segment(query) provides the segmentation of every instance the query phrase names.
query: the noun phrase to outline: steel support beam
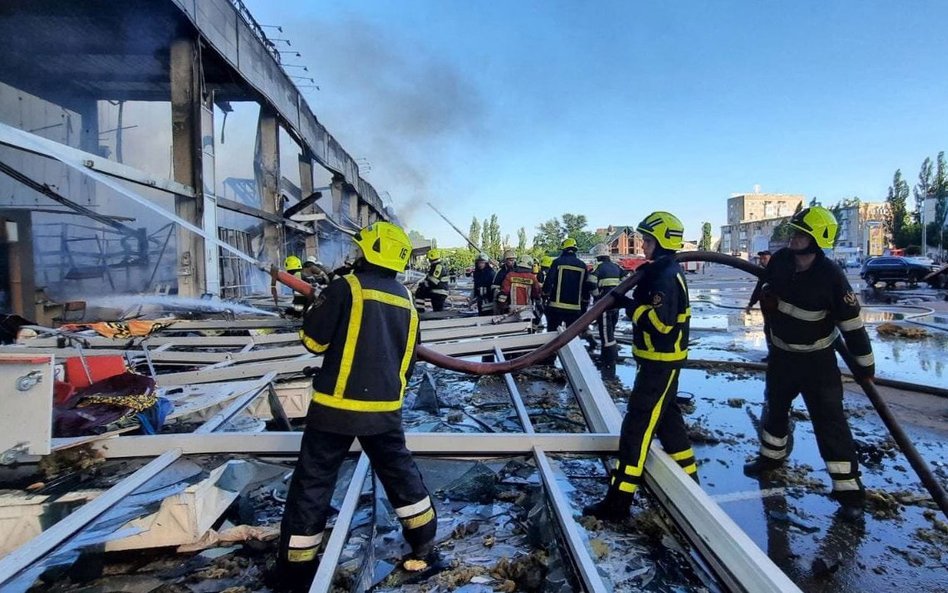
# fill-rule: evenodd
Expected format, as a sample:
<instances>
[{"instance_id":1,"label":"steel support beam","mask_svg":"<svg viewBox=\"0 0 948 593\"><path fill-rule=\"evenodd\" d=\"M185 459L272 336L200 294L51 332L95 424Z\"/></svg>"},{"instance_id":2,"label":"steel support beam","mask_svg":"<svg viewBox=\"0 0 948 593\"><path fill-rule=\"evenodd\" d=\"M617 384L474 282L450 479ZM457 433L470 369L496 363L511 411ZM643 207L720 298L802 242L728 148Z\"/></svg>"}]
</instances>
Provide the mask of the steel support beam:
<instances>
[{"instance_id":1,"label":"steel support beam","mask_svg":"<svg viewBox=\"0 0 948 593\"><path fill-rule=\"evenodd\" d=\"M167 448L162 454L99 496L12 552L0 560L0 588L15 575L54 549L68 538L87 525L171 464L181 456L182 450L175 448Z\"/></svg>"},{"instance_id":2,"label":"steel support beam","mask_svg":"<svg viewBox=\"0 0 948 593\"><path fill-rule=\"evenodd\" d=\"M564 453L599 453L616 450L619 435L607 434L574 433L524 434L482 433L459 434L455 433L406 433L408 448L415 454L464 456L529 455L537 445L547 452ZM186 454L243 453L253 455L282 455L295 456L299 452L302 433L269 432L263 433L167 434L104 438L94 445L105 458L151 457L178 446ZM355 452L361 451L357 439L350 451Z\"/></svg>"}]
</instances>

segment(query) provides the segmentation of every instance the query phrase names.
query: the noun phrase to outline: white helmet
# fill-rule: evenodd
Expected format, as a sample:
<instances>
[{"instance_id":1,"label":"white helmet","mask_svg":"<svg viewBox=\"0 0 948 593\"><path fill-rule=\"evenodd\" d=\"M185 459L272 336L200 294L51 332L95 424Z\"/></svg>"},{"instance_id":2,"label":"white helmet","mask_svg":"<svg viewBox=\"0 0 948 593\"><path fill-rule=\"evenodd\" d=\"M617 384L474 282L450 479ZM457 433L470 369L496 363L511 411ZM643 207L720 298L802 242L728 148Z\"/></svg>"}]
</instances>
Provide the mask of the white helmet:
<instances>
[{"instance_id":1,"label":"white helmet","mask_svg":"<svg viewBox=\"0 0 948 593\"><path fill-rule=\"evenodd\" d=\"M516 263L517 267L532 269L533 265L533 258L528 255L524 255L519 258Z\"/></svg>"},{"instance_id":2,"label":"white helmet","mask_svg":"<svg viewBox=\"0 0 948 593\"><path fill-rule=\"evenodd\" d=\"M486 253L480 252L477 256L475 260L475 262L480 261L488 262L490 260L489 259Z\"/></svg>"},{"instance_id":3,"label":"white helmet","mask_svg":"<svg viewBox=\"0 0 948 593\"><path fill-rule=\"evenodd\" d=\"M605 243L602 243L595 245L592 251L594 256L598 257L609 256L611 255L609 246Z\"/></svg>"},{"instance_id":4,"label":"white helmet","mask_svg":"<svg viewBox=\"0 0 948 593\"><path fill-rule=\"evenodd\" d=\"M305 261L305 263L309 263L314 264L318 266L322 266L322 263L314 256L308 256Z\"/></svg>"}]
</instances>

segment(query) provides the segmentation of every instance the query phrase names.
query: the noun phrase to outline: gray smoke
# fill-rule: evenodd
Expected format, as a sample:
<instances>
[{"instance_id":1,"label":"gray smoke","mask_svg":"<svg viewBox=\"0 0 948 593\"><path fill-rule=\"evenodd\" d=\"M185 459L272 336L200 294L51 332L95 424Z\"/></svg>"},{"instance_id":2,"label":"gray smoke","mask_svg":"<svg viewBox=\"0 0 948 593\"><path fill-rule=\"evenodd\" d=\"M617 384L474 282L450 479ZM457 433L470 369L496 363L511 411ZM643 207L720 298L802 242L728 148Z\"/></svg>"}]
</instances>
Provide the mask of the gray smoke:
<instances>
[{"instance_id":1,"label":"gray smoke","mask_svg":"<svg viewBox=\"0 0 948 593\"><path fill-rule=\"evenodd\" d=\"M351 19L342 22L314 20L284 25L284 30L293 40L322 90L306 95L318 118L355 158L365 157L372 166L367 176L378 189L389 191L395 197L397 213L404 223L410 223L411 213L426 201L436 202L446 197L433 195L431 180L435 171L448 169L451 165L443 156L453 143L474 141L484 142L486 126L484 101L471 81L455 67L422 47L391 39L385 32L364 21Z\"/></svg>"}]
</instances>

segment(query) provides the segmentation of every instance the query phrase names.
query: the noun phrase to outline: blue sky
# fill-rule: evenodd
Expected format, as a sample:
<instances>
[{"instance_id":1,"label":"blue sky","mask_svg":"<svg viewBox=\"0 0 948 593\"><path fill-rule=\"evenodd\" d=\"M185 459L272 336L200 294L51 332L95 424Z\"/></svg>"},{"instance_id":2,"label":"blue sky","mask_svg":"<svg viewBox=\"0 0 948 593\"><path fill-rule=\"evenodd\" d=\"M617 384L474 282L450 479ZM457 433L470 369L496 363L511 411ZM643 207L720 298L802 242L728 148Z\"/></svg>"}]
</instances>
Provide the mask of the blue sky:
<instances>
[{"instance_id":1,"label":"blue sky","mask_svg":"<svg viewBox=\"0 0 948 593\"><path fill-rule=\"evenodd\" d=\"M407 226L450 246L462 241L424 202L431 201L465 231L473 216L498 215L502 231L516 241L516 230L523 225L531 237L538 223L566 212L586 215L592 227L635 223L654 209L667 209L683 219L687 237L696 239L705 220L717 228L724 222L726 197L760 185L762 191L805 194L829 204L854 195L866 200L883 200L896 168L913 184L923 159L948 147L948 79L946 75L948 2L815 1L505 2L244 0L260 23L282 25L283 33L267 28L272 37L288 38L303 57L286 56L284 62L305 64L321 89L305 91L313 111L351 154L372 164L365 176L379 191L388 191Z\"/></svg>"}]
</instances>

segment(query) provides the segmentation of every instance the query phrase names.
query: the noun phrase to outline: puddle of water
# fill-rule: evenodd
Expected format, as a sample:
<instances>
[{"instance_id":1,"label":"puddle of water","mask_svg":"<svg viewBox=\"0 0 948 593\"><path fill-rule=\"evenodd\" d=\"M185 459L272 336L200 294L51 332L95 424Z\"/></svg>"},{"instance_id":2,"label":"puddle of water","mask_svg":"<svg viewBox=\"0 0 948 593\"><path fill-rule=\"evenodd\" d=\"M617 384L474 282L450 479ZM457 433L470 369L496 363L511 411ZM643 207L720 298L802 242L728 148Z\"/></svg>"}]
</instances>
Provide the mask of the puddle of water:
<instances>
[{"instance_id":1,"label":"puddle of water","mask_svg":"<svg viewBox=\"0 0 948 593\"><path fill-rule=\"evenodd\" d=\"M903 505L891 516L867 514L862 528L834 519L838 505L828 497L830 483L801 399L795 401L795 442L788 470L769 481L744 477L741 465L756 454L758 444L754 425L747 409L759 417L763 394L763 374L758 372L716 373L687 369L682 371L679 390L694 395L695 410L685 417L692 429L702 486L751 538L807 592L883 591L898 587L929 591L944 591L948 576L943 535L939 536L932 519L941 517L939 513L913 503ZM846 406L862 460L862 480L870 491L902 497L907 502L924 490L905 458L888 444L885 429L865 398L847 396ZM916 446L942 481L948 481L948 468L944 463L948 446L929 432L904 425ZM634 378L634 363L626 360L618 369L624 387L629 388Z\"/></svg>"}]
</instances>

